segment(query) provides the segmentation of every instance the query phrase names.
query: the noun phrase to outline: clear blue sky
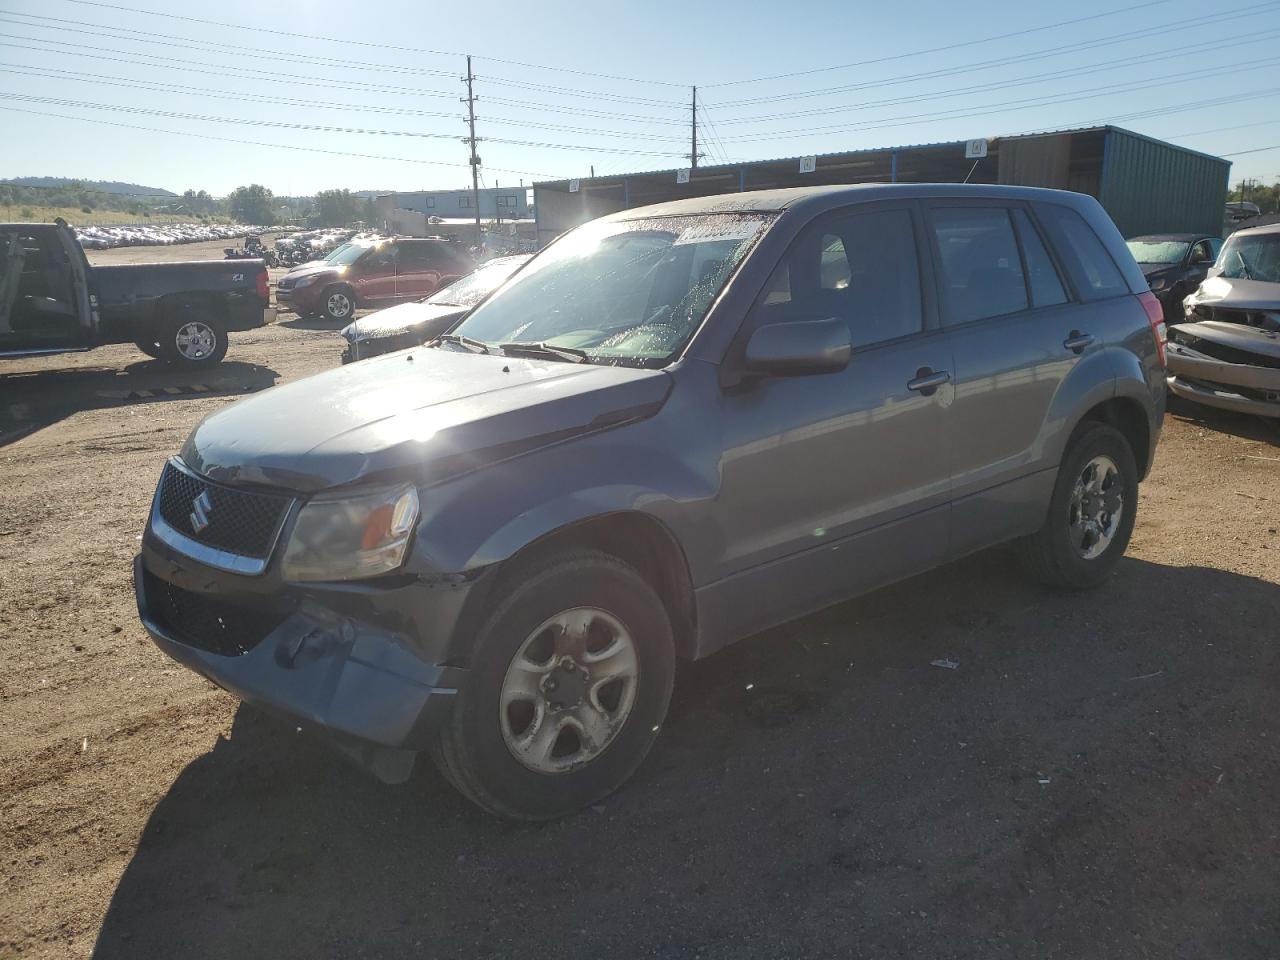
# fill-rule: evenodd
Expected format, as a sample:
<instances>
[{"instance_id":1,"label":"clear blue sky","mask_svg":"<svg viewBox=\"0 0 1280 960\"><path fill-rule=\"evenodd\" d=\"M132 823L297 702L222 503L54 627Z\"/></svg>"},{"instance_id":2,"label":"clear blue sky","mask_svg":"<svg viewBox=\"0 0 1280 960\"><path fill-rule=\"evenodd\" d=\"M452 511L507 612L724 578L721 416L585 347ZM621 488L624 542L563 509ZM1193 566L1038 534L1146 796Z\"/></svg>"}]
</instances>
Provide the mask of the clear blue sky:
<instances>
[{"instance_id":1,"label":"clear blue sky","mask_svg":"<svg viewBox=\"0 0 1280 960\"><path fill-rule=\"evenodd\" d=\"M1110 122L1218 155L1269 147L1233 157L1233 177L1280 178L1280 2L1159 0L1134 10L1138 0L1049 5L1003 0L965 4L944 0L867 4L821 0L786 3L648 0L642 3L441 3L404 0L171 2L122 0L129 12L109 0L0 0L0 176L49 175L132 181L179 191L191 187L222 195L241 183L260 182L279 194L309 194L324 188L379 189L452 188L467 184L461 53L475 53L478 130L486 183L643 170L687 166L689 85L697 83L704 110L703 163L980 137ZM277 127L273 123L431 134L427 137ZM159 12L256 28L247 30L161 16ZM168 132L158 133L87 121L107 121ZM737 83L802 70L805 75ZM189 135L255 141L251 146Z\"/></svg>"}]
</instances>

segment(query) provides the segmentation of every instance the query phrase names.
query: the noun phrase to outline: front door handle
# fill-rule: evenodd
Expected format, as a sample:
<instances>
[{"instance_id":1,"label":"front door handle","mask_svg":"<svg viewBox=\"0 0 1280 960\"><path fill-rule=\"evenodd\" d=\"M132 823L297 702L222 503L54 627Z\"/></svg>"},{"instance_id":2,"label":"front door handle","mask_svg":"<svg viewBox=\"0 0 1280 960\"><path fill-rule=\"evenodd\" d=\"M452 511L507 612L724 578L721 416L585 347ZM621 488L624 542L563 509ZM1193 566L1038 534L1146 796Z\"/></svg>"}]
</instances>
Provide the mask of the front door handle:
<instances>
[{"instance_id":1,"label":"front door handle","mask_svg":"<svg viewBox=\"0 0 1280 960\"><path fill-rule=\"evenodd\" d=\"M1082 353L1084 349L1094 343L1095 338L1091 335L1076 330L1072 330L1067 339L1063 341L1064 348L1077 354Z\"/></svg>"},{"instance_id":2,"label":"front door handle","mask_svg":"<svg viewBox=\"0 0 1280 960\"><path fill-rule=\"evenodd\" d=\"M907 390L918 392L926 396L932 395L938 387L950 381L950 374L945 371L934 371L928 367L922 367L917 372L915 378L907 382Z\"/></svg>"}]
</instances>

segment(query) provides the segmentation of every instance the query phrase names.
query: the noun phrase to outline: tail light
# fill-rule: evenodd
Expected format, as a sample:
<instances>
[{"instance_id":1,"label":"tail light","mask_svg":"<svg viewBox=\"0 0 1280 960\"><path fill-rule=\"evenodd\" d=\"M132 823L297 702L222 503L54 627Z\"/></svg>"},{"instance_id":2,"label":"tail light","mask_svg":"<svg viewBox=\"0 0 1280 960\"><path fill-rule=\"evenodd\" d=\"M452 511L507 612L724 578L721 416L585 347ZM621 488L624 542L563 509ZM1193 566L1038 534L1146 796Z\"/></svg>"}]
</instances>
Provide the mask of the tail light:
<instances>
[{"instance_id":1,"label":"tail light","mask_svg":"<svg viewBox=\"0 0 1280 960\"><path fill-rule=\"evenodd\" d=\"M1162 368L1167 368L1166 355L1167 332L1164 317L1163 308L1155 295L1148 290L1138 294L1138 299L1142 304L1146 313L1155 343L1160 364Z\"/></svg>"},{"instance_id":2,"label":"tail light","mask_svg":"<svg viewBox=\"0 0 1280 960\"><path fill-rule=\"evenodd\" d=\"M268 271L264 268L256 275L256 289L258 296L269 301Z\"/></svg>"}]
</instances>

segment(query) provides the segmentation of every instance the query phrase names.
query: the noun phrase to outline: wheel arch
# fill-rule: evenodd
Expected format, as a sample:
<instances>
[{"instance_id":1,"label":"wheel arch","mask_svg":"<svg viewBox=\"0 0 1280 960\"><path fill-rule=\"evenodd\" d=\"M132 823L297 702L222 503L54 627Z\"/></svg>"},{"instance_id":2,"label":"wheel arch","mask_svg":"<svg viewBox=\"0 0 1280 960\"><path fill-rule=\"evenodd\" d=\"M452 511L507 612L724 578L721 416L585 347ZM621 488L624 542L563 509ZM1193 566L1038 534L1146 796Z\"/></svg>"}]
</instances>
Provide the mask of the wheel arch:
<instances>
[{"instance_id":1,"label":"wheel arch","mask_svg":"<svg viewBox=\"0 0 1280 960\"><path fill-rule=\"evenodd\" d=\"M1097 422L1109 425L1121 432L1129 443L1138 469L1138 480L1145 479L1151 467L1151 427L1146 411L1138 400L1129 396L1119 395L1094 405L1081 416L1073 431L1073 435L1086 423Z\"/></svg>"},{"instance_id":2,"label":"wheel arch","mask_svg":"<svg viewBox=\"0 0 1280 960\"><path fill-rule=\"evenodd\" d=\"M695 598L690 570L683 548L668 526L653 515L637 510L622 510L579 518L542 534L517 549L506 558L490 567L484 589L471 591L461 613L450 650L450 660L465 663L469 656L469 643L496 599L531 566L552 555L577 549L592 549L616 558L634 568L660 597L671 620L677 655L690 659L696 649L697 619Z\"/></svg>"}]
</instances>

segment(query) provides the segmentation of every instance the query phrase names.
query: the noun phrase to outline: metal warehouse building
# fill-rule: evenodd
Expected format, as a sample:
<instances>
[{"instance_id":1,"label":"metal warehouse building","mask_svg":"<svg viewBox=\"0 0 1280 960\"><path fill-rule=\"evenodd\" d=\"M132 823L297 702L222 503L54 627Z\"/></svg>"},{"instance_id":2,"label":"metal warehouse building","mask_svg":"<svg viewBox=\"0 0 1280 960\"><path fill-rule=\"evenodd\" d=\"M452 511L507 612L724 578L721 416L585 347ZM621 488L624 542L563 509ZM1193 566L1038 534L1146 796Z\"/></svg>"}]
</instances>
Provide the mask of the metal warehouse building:
<instances>
[{"instance_id":1,"label":"metal warehouse building","mask_svg":"<svg viewBox=\"0 0 1280 960\"><path fill-rule=\"evenodd\" d=\"M733 164L534 184L536 221L540 245L566 230L603 214L678 198L783 187L878 182L959 182L1011 184L1065 189L1090 194L1099 200L1126 238L1147 233L1186 231L1221 232L1231 162L1112 126L1106 126L993 139L895 147Z\"/></svg>"}]
</instances>

